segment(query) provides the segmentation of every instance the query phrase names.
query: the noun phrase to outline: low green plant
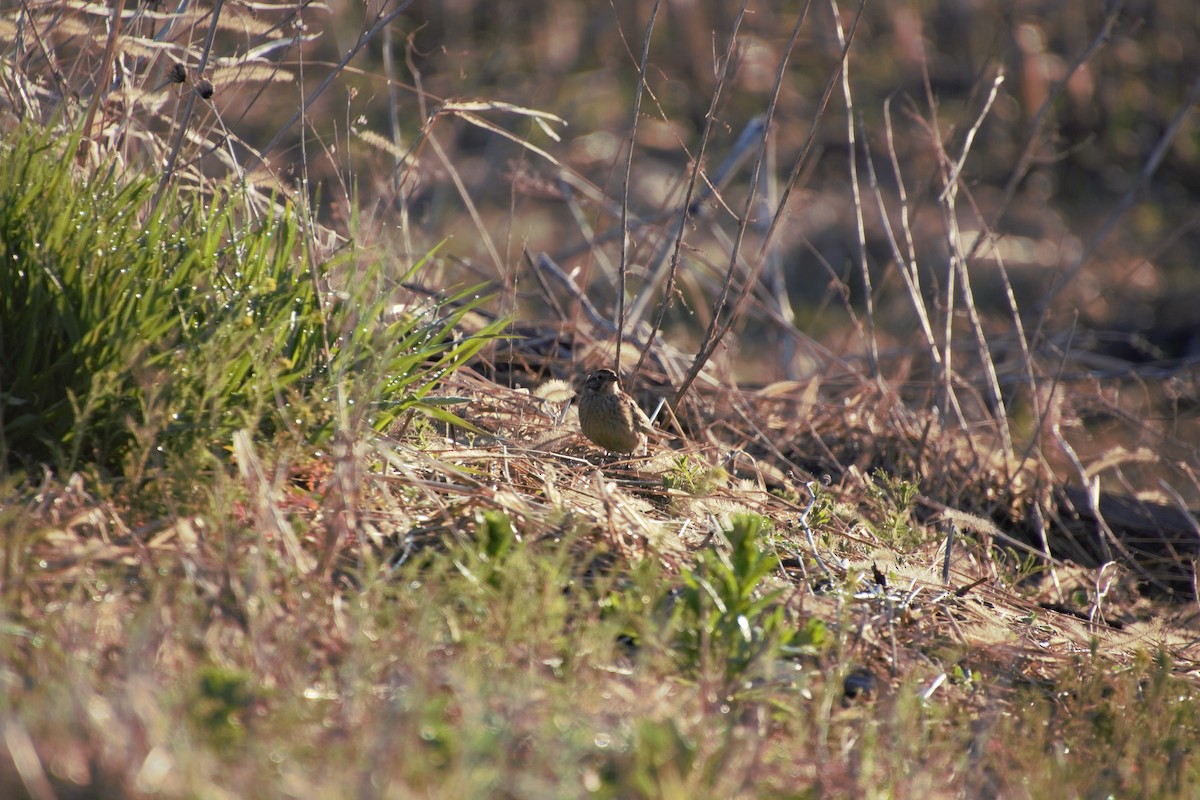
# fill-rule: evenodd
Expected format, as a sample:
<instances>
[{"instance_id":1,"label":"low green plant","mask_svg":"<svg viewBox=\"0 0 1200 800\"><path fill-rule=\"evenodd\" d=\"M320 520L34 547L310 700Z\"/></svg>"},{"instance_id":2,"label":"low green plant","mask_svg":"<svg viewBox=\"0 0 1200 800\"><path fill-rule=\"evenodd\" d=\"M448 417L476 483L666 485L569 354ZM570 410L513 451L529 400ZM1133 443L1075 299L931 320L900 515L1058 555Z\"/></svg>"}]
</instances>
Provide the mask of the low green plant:
<instances>
[{"instance_id":1,"label":"low green plant","mask_svg":"<svg viewBox=\"0 0 1200 800\"><path fill-rule=\"evenodd\" d=\"M608 776L613 787L626 793L618 796L632 796L642 798L650 798L677 795L684 789L686 776L698 766L699 752L698 743L684 732L676 720L641 719L634 727L631 737L631 744L617 769L609 769Z\"/></svg>"},{"instance_id":2,"label":"low green plant","mask_svg":"<svg viewBox=\"0 0 1200 800\"><path fill-rule=\"evenodd\" d=\"M244 736L242 716L254 701L254 695L250 688L251 677L246 673L237 669L212 665L207 665L197 670L197 684L190 708L190 716L197 729L219 748L231 747L240 743Z\"/></svg>"},{"instance_id":3,"label":"low green plant","mask_svg":"<svg viewBox=\"0 0 1200 800\"><path fill-rule=\"evenodd\" d=\"M219 452L234 431L247 428L268 434L293 420L305 420L302 435L319 442L339 424L338 407L359 403L367 423L381 430L412 409L449 423L462 424L449 406L429 394L441 379L476 353L504 324L499 322L472 337L454 337L460 318L482 302L475 289L434 297L392 314L397 287L425 266L423 259L397 279L383 262L355 263L353 250L318 264L307 249L300 219L289 209L254 212L236 196L208 203L169 193L156 214L147 212L153 181L123 176L114 165L81 174L72 161L78 138L54 139L49 129L41 133L18 131L0 147L0 463L27 467L46 462L66 473L87 462L139 476L149 460L196 451Z\"/></svg>"},{"instance_id":4,"label":"low green plant","mask_svg":"<svg viewBox=\"0 0 1200 800\"><path fill-rule=\"evenodd\" d=\"M681 491L694 496L704 496L710 494L714 489L728 481L729 475L723 468L712 466L687 454L674 458L671 469L664 473L662 478L664 489Z\"/></svg>"},{"instance_id":5,"label":"low green plant","mask_svg":"<svg viewBox=\"0 0 1200 800\"><path fill-rule=\"evenodd\" d=\"M505 512L494 509L476 511L475 539L468 543L463 552L456 560L460 572L474 580L483 581L494 588L502 585L506 578L505 573L507 558L519 540L517 531L510 516Z\"/></svg>"},{"instance_id":6,"label":"low green plant","mask_svg":"<svg viewBox=\"0 0 1200 800\"><path fill-rule=\"evenodd\" d=\"M676 646L683 669L694 673L707 669L719 669L728 687L749 676L753 668L774 658L798 654L820 644L822 630L808 628L799 632L780 599L784 590L763 588L762 582L778 565L778 557L761 547L769 521L757 514L740 514L732 518L730 527L721 533L728 544L728 552L715 545L696 554L694 565L684 570L682 587L675 606Z\"/></svg>"},{"instance_id":7,"label":"low green plant","mask_svg":"<svg viewBox=\"0 0 1200 800\"><path fill-rule=\"evenodd\" d=\"M874 480L868 487L868 497L875 502L878 520L874 528L876 534L882 541L903 551L911 551L925 542L925 536L917 526L913 525L912 514L920 483L891 475L881 470L876 470L873 476Z\"/></svg>"},{"instance_id":8,"label":"low green plant","mask_svg":"<svg viewBox=\"0 0 1200 800\"><path fill-rule=\"evenodd\" d=\"M481 548L480 553L489 560L500 561L513 545L517 535L511 519L507 513L493 509L480 511L479 518L478 531Z\"/></svg>"}]
</instances>

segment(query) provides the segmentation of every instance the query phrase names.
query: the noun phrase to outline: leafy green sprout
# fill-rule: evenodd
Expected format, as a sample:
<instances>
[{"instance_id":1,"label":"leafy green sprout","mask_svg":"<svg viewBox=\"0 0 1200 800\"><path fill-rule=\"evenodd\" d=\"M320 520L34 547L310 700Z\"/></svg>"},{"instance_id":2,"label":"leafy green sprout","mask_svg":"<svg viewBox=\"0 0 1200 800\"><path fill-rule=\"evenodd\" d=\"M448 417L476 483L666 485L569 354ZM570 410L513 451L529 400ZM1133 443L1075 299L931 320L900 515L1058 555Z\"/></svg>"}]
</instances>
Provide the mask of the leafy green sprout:
<instances>
[{"instance_id":1,"label":"leafy green sprout","mask_svg":"<svg viewBox=\"0 0 1200 800\"><path fill-rule=\"evenodd\" d=\"M819 624L798 628L782 599L786 589L768 587L764 580L778 567L778 556L763 546L771 523L757 514L740 514L733 517L729 527L721 532L729 551L715 544L697 554L694 565L683 572L683 583L675 610L675 620L678 632L677 649L684 666L693 671L719 665L728 686L739 684L775 659L816 652L826 641L824 628Z\"/></svg>"},{"instance_id":2,"label":"leafy green sprout","mask_svg":"<svg viewBox=\"0 0 1200 800\"><path fill-rule=\"evenodd\" d=\"M662 476L664 489L680 491L693 496L706 496L728 481L729 475L723 467L710 465L687 454L674 457L671 469Z\"/></svg>"},{"instance_id":3,"label":"leafy green sprout","mask_svg":"<svg viewBox=\"0 0 1200 800\"><path fill-rule=\"evenodd\" d=\"M880 516L874 528L876 534L882 541L903 551L910 551L925 543L927 537L912 522L912 513L919 490L919 481L908 481L877 469L873 475L874 481L868 486L868 497L875 502Z\"/></svg>"}]
</instances>

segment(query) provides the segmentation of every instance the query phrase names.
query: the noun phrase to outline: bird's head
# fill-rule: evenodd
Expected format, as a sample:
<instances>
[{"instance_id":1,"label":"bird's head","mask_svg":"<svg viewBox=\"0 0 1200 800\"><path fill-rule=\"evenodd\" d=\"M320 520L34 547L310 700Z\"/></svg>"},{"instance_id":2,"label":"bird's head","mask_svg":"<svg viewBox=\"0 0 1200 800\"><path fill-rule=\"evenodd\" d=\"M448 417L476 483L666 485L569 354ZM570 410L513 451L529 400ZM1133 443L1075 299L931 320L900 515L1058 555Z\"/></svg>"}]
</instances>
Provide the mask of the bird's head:
<instances>
[{"instance_id":1,"label":"bird's head","mask_svg":"<svg viewBox=\"0 0 1200 800\"><path fill-rule=\"evenodd\" d=\"M619 377L612 369L600 369L589 374L585 381L585 389L592 392L608 394L616 394L619 384Z\"/></svg>"}]
</instances>

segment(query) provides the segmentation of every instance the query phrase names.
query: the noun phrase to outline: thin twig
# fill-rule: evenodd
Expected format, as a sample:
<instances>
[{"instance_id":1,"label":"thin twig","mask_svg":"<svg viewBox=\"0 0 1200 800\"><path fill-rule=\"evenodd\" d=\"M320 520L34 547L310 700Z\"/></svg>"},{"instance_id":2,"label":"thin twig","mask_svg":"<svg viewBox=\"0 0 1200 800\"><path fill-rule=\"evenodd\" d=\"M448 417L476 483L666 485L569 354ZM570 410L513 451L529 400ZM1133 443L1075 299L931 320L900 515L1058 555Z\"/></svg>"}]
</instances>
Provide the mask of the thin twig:
<instances>
[{"instance_id":1,"label":"thin twig","mask_svg":"<svg viewBox=\"0 0 1200 800\"><path fill-rule=\"evenodd\" d=\"M447 153L438 140L433 130L428 130L425 137L433 151L446 170L448 176L456 188L465 208L474 223L481 242L491 258L498 274L502 276L506 275L505 264L495 243L459 172Z\"/></svg>"},{"instance_id":2,"label":"thin twig","mask_svg":"<svg viewBox=\"0 0 1200 800\"><path fill-rule=\"evenodd\" d=\"M90 139L94 118L102 97L108 93L113 81L113 69L115 60L117 44L120 36L125 0L117 0L112 10L110 27L102 62L102 66L97 78L93 95L89 104L83 128L81 144L86 144Z\"/></svg>"},{"instance_id":3,"label":"thin twig","mask_svg":"<svg viewBox=\"0 0 1200 800\"><path fill-rule=\"evenodd\" d=\"M62 102L69 96L70 91L61 72L56 64L57 59L53 57L48 49L26 0L20 0L21 13L18 17L17 39L21 39L22 27L27 26L30 34L36 44L41 58L49 67L48 71L56 87L60 101L59 105L68 121L73 119L73 110L70 103ZM25 90L26 81L22 79L24 75L23 71L14 70L18 76L14 79L23 102L13 104L23 106L22 115L27 111L32 110L29 96ZM61 10L50 21L48 30L52 30ZM7 78L11 71L5 69L3 77Z\"/></svg>"},{"instance_id":4,"label":"thin twig","mask_svg":"<svg viewBox=\"0 0 1200 800\"><path fill-rule=\"evenodd\" d=\"M413 0L403 0L396 8L376 21L369 30L359 36L358 40L351 46L343 57L315 89L305 97L302 107L286 122L282 125L273 138L260 150L254 153L253 159L247 166L248 173L265 161L266 156L278 145L289 130L301 119L305 112L339 75L343 72L345 67L369 41L401 14L412 4ZM216 0L217 8L224 0Z\"/></svg>"},{"instance_id":5,"label":"thin twig","mask_svg":"<svg viewBox=\"0 0 1200 800\"><path fill-rule=\"evenodd\" d=\"M669 268L666 287L661 295L669 299L677 268L678 258L687 221L700 215L708 198L718 195L737 170L762 143L767 131L763 114L753 117L744 128L725 159L711 177L699 170L711 136L711 127L716 108L715 104L710 106L698 153L692 159L693 167L683 203L668 212L676 219L662 246L649 263L649 275L630 312L628 320L634 324L640 321L654 298L665 271ZM697 177L704 178L704 184L695 192ZM714 99L721 84L726 78L722 75L714 92Z\"/></svg>"},{"instance_id":6,"label":"thin twig","mask_svg":"<svg viewBox=\"0 0 1200 800\"><path fill-rule=\"evenodd\" d=\"M910 222L907 195L901 170L896 152L889 97L884 104L885 135L894 178L898 188L901 227L905 235L907 253L902 252L893 229L874 167L868 138L864 135L865 160L869 184L874 194L884 232L918 322L932 361L938 370L941 366L941 356L936 345L929 316L921 291L919 274L916 262Z\"/></svg>"},{"instance_id":7,"label":"thin twig","mask_svg":"<svg viewBox=\"0 0 1200 800\"><path fill-rule=\"evenodd\" d=\"M978 132L995 101L1004 78L1001 72L992 82L988 96L974 123L968 129L959 159L955 163L946 179L947 183L938 200L944 206L950 239L952 267L957 270L967 316L976 341L978 356L985 375L993 406L996 410L994 417L1000 431L1005 454L1011 459L1013 447L1007 417L1004 411L1004 402L994 363L975 301L965 253L961 251L962 240L958 222L956 203L962 167ZM945 154L939 144L939 153Z\"/></svg>"},{"instance_id":8,"label":"thin twig","mask_svg":"<svg viewBox=\"0 0 1200 800\"><path fill-rule=\"evenodd\" d=\"M1027 137L1017 164L1009 178L989 227L995 229L1032 164L1042 128L1053 105L1075 75L1109 40L1112 28L1125 4L1125 0L1116 0L1111 5L1099 32L1089 45L1069 66L1059 79L1051 86L1046 97L1032 119ZM982 231L968 252L973 256L983 241Z\"/></svg>"},{"instance_id":9,"label":"thin twig","mask_svg":"<svg viewBox=\"0 0 1200 800\"><path fill-rule=\"evenodd\" d=\"M719 313L724 303L714 304L714 316L686 377L672 402L673 409L677 409L697 376L742 312L755 284L776 231L785 214L790 196L795 187L817 134L817 127L824 114L841 70L845 54L853 42L866 0L861 0L847 36L841 59L826 86L808 135L794 163L772 219L761 243L758 255L732 311L717 331ZM773 118L787 61L796 43L800 29L812 2L807 2L782 57L767 117L768 126ZM748 202L752 202L757 188L759 175L757 166L752 176ZM748 220L743 216L735 246L739 245ZM731 271L735 266L738 255L736 249L731 258Z\"/></svg>"},{"instance_id":10,"label":"thin twig","mask_svg":"<svg viewBox=\"0 0 1200 800\"><path fill-rule=\"evenodd\" d=\"M157 209L173 176L183 142L187 135L198 94L194 89L188 92L183 113L177 124L177 129L167 158L164 164L164 169L150 207L152 212ZM215 35L218 28L224 0L214 0L210 23L199 61L195 71L195 75L203 75L207 65Z\"/></svg>"},{"instance_id":11,"label":"thin twig","mask_svg":"<svg viewBox=\"0 0 1200 800\"><path fill-rule=\"evenodd\" d=\"M951 560L951 556L955 534L955 523L950 519L947 524L947 532L944 556L942 570L942 579L944 585L949 585L949 580Z\"/></svg>"},{"instance_id":12,"label":"thin twig","mask_svg":"<svg viewBox=\"0 0 1200 800\"><path fill-rule=\"evenodd\" d=\"M1164 479L1160 478L1158 482L1159 487L1171 497L1177 509L1192 526L1192 533L1195 541L1200 543L1200 522L1194 512L1188 507L1186 502L1180 493Z\"/></svg>"},{"instance_id":13,"label":"thin twig","mask_svg":"<svg viewBox=\"0 0 1200 800\"><path fill-rule=\"evenodd\" d=\"M544 253L540 253L535 257L530 257L529 264L537 272L546 272L562 285L580 305L584 313L592 324L608 333L616 333L616 328L613 322L602 314L598 310L571 276L564 271L551 257Z\"/></svg>"},{"instance_id":14,"label":"thin twig","mask_svg":"<svg viewBox=\"0 0 1200 800\"><path fill-rule=\"evenodd\" d=\"M857 253L860 278L862 282L865 323L865 340L870 376L875 379L879 378L878 344L875 333L874 303L873 290L867 259L866 233L857 163L858 155L856 143L854 103L848 75L849 67L849 55L837 5L837 0L829 0L834 29L837 35L839 46L843 48L843 58L840 79L844 101L846 105L846 134L850 185L855 213Z\"/></svg>"},{"instance_id":15,"label":"thin twig","mask_svg":"<svg viewBox=\"0 0 1200 800\"><path fill-rule=\"evenodd\" d=\"M646 75L651 37L660 6L661 0L655 0L645 30L638 75L638 82L635 94L623 178L620 227L621 233L618 272L618 303L616 328L617 332L614 357L614 369L620 374L620 360L625 321L626 282L628 267L628 210L631 172L642 99L646 84Z\"/></svg>"},{"instance_id":16,"label":"thin twig","mask_svg":"<svg viewBox=\"0 0 1200 800\"><path fill-rule=\"evenodd\" d=\"M1112 232L1120 219L1133 205L1136 198L1153 176L1193 106L1200 100L1200 77L1191 86L1185 100L1167 126L1139 175L1137 182L1122 197L1117 206L1105 220L1069 269L1058 278L1048 292L1044 301L1044 307L1049 308L1057 294L1072 281Z\"/></svg>"},{"instance_id":17,"label":"thin twig","mask_svg":"<svg viewBox=\"0 0 1200 800\"><path fill-rule=\"evenodd\" d=\"M745 0L734 21L722 62L722 69L712 93L704 127L683 201L681 213L674 227L669 259L661 259L642 291L631 314L631 320L636 326L656 289L664 263L669 264L669 270L661 301L647 341L652 342L661 326L671 299L683 237L689 216L695 213L706 191L717 191L712 184L705 185L694 201L693 198L717 112L718 105L727 76L738 34L749 0ZM753 122L743 132L730 156L721 167L726 171L715 176L714 181L718 184L732 175L737 163L751 151L750 143L759 138L751 133ZM649 351L643 349L633 372L638 372ZM766 137L765 127L760 135Z\"/></svg>"},{"instance_id":18,"label":"thin twig","mask_svg":"<svg viewBox=\"0 0 1200 800\"><path fill-rule=\"evenodd\" d=\"M800 514L798 520L809 544L815 561L827 576L833 577L833 573L820 557L812 530L808 523L808 519L815 505L817 497L817 481L809 481L804 484L810 495L810 499Z\"/></svg>"}]
</instances>

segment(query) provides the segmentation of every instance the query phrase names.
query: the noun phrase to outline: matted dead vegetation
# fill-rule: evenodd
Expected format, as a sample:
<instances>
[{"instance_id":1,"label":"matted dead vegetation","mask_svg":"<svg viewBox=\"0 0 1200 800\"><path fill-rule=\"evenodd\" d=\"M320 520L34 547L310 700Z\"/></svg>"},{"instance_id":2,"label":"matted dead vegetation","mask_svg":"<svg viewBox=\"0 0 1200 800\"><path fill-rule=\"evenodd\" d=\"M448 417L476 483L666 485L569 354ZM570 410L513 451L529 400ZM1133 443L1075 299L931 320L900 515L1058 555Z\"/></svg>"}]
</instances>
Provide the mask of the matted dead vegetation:
<instances>
[{"instance_id":1,"label":"matted dead vegetation","mask_svg":"<svg viewBox=\"0 0 1200 800\"><path fill-rule=\"evenodd\" d=\"M78 175L103 165L154 179L150 219L176 188L202 206L300 210L304 254L362 258L312 281L322 303L344 302L370 259L391 258L395 277L373 300L390 313L353 324L376 334L400 318L457 319L454 343L487 343L467 359L425 360L415 409L384 428L370 357L327 398L273 392L278 421L238 431L200 458L172 453L150 407L121 418L149 446L135 469L75 462L39 473L18 453L4 464L1 681L9 686L0 787L33 796L256 793L466 796L756 796L827 795L1040 796L1147 787L1186 797L1198 774L1190 748L1199 683L1200 365L1188 324L1148 325L1180 280L1165 263L1196 226L1170 205L1181 189L1164 164L1185 165L1200 81L1171 95L1105 157L1137 140L1134 167L1099 169L1058 140L1095 103L1117 118L1134 113L1098 87L1141 62L1130 52L1180 53L1163 70L1187 66L1167 2L1148 23L1117 2L1071 17L1065 45L1048 16L1014 19L1015 53L972 70L925 48L986 26L922 16L917 6L694 7L591 10L569 2L521 7L495 49L444 9L387 1L350 14L335 4L186 4L178 10L114 5L24 3L0 16L0 98L12 121L79 131ZM610 366L670 439L640 459L605 454L581 436L571 399L584 374ZM1112 181L1080 223L1050 204L1057 160ZM0 394L4 421L27 399ZM683 36L663 49L667 21ZM1156 205L1130 222L1148 193Z\"/></svg>"}]
</instances>

